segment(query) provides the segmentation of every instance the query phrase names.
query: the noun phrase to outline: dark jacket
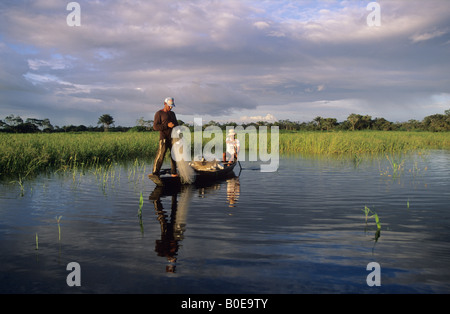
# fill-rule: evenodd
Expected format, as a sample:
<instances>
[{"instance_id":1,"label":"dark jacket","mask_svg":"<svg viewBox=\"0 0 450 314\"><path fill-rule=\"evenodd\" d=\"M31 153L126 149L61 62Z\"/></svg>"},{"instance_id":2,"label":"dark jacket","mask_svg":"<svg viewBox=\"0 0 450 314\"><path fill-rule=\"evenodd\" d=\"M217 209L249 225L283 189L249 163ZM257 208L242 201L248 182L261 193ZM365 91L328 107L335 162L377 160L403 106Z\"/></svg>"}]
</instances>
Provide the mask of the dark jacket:
<instances>
[{"instance_id":1,"label":"dark jacket","mask_svg":"<svg viewBox=\"0 0 450 314\"><path fill-rule=\"evenodd\" d=\"M179 125L178 124L177 119L175 113L172 111L166 112L163 110L159 110L155 115L154 119L153 128L156 131L160 131L160 139L171 139L171 134L172 130L173 129L168 127L168 123L171 122L174 124L174 127Z\"/></svg>"}]
</instances>

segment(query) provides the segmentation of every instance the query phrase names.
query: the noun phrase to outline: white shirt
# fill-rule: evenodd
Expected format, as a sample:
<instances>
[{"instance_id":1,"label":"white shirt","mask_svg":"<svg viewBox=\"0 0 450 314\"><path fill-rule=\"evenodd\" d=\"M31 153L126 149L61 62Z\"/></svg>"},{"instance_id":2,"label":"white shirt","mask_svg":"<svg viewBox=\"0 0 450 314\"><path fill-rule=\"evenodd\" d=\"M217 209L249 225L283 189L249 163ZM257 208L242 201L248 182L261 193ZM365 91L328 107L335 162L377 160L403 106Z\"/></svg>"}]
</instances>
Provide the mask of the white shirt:
<instances>
[{"instance_id":1,"label":"white shirt","mask_svg":"<svg viewBox=\"0 0 450 314\"><path fill-rule=\"evenodd\" d=\"M226 150L227 154L229 154L230 161L234 161L234 154L239 152L240 144L239 140L238 139L234 139L233 136L227 136L226 141Z\"/></svg>"}]
</instances>

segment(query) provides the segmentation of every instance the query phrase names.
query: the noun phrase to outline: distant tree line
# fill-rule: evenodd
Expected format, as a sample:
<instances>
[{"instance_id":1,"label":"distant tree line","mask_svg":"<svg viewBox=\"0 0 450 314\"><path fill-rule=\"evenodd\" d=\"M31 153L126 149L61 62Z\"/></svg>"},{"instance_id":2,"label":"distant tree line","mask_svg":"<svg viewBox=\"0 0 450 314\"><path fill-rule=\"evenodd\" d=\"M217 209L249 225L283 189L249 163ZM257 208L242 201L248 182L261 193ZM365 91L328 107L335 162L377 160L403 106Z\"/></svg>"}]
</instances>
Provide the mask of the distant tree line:
<instances>
[{"instance_id":1,"label":"distant tree line","mask_svg":"<svg viewBox=\"0 0 450 314\"><path fill-rule=\"evenodd\" d=\"M445 111L445 114L436 114L425 117L422 121L414 120L410 120L406 122L393 122L389 121L384 118L378 118L372 119L371 115L350 114L345 121L339 122L334 118L324 118L319 116L308 122L293 122L289 120L282 120L272 123L272 125L278 125L281 129L292 130L315 131L348 130L352 131L363 130L397 131L428 131L435 132L450 131L450 109ZM263 123L262 121L257 124Z\"/></svg>"},{"instance_id":2,"label":"distant tree line","mask_svg":"<svg viewBox=\"0 0 450 314\"><path fill-rule=\"evenodd\" d=\"M425 117L422 121L414 120L410 120L406 122L391 122L383 118L378 118L372 119L370 115L350 114L345 121L338 122L336 118L324 118L319 116L308 122L295 122L288 119L274 122L261 121L244 124L239 124L246 128L251 125L258 126L278 126L281 130L304 131L324 131L343 130L347 131L370 130L393 131L424 131L439 132L450 131L450 109L443 114L436 114ZM0 132L15 133L31 133L84 132L138 132L153 131L153 120L146 120L142 117L136 120L136 125L132 127L115 126L115 122L112 116L108 114L103 114L98 121L97 126L71 125L61 127L52 125L48 119L42 119L29 118L25 120L18 116L11 115L0 121ZM202 126L203 128L214 125L224 129L228 126L232 126L236 127L238 124L234 122L221 123L214 121L210 121ZM192 129L194 125L190 125L181 120L178 120L179 125L184 125Z\"/></svg>"},{"instance_id":3,"label":"distant tree line","mask_svg":"<svg viewBox=\"0 0 450 314\"><path fill-rule=\"evenodd\" d=\"M0 132L13 133L37 133L41 132L46 133L73 132L108 132L106 131L124 132L129 130L132 128L119 126L115 127L110 126L115 124L112 116L108 114L104 114L99 118L97 126L73 125L66 125L62 127L52 125L49 119L42 119L29 118L24 120L19 116L9 115L4 120L0 120Z\"/></svg>"}]
</instances>

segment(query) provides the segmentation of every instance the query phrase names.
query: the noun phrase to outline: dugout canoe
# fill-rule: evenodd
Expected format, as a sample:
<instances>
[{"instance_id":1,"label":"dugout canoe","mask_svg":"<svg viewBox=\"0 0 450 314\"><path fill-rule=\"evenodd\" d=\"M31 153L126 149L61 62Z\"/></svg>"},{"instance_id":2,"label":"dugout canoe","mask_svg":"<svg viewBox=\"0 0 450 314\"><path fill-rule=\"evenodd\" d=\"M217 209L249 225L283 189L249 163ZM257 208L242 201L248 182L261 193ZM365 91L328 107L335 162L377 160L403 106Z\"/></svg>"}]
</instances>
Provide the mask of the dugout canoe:
<instances>
[{"instance_id":1,"label":"dugout canoe","mask_svg":"<svg viewBox=\"0 0 450 314\"><path fill-rule=\"evenodd\" d=\"M232 162L214 161L198 161L190 162L189 165L193 168L195 173L195 177L194 182L214 180L224 178L232 174L235 167L238 162L236 159ZM180 177L172 177L170 174L170 169L161 170L161 176L156 176L150 173L149 177L155 184L159 186L178 185L182 184Z\"/></svg>"}]
</instances>

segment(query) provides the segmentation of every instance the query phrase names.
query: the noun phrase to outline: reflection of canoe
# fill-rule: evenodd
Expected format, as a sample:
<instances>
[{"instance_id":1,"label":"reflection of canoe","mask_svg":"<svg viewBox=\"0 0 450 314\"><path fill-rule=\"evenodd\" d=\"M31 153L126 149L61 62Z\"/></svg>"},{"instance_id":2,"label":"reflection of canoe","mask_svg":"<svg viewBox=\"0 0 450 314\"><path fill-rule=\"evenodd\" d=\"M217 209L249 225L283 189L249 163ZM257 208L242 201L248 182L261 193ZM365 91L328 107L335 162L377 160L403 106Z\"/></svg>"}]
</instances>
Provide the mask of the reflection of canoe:
<instances>
[{"instance_id":1,"label":"reflection of canoe","mask_svg":"<svg viewBox=\"0 0 450 314\"><path fill-rule=\"evenodd\" d=\"M195 171L195 182L199 181L203 181L214 180L226 177L232 173L237 163L237 159L233 162L211 161L194 161L189 164ZM169 174L168 176L164 175L160 176L160 177L150 174L149 177L155 184L159 186L176 185L180 185L181 183L180 177L172 177L170 174L170 170L162 170L160 174Z\"/></svg>"}]
</instances>

